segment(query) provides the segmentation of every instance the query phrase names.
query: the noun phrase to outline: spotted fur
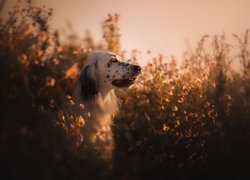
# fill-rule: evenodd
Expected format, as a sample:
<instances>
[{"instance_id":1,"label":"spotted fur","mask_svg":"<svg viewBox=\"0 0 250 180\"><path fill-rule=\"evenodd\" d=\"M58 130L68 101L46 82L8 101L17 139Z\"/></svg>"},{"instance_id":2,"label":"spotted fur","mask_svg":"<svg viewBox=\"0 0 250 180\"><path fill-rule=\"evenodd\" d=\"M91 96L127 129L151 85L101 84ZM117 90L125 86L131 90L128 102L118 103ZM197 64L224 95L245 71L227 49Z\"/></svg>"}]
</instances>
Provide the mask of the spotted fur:
<instances>
[{"instance_id":1,"label":"spotted fur","mask_svg":"<svg viewBox=\"0 0 250 180\"><path fill-rule=\"evenodd\" d=\"M85 66L81 71L77 85L72 97L76 107L81 106L79 105L84 104L85 109L77 109L78 113L83 114L90 111L90 116L86 120L86 125L84 137L85 142L88 149L98 155L97 157L101 159L111 160L114 146L112 130L111 131L112 118L118 110L117 101L114 91L114 89L122 87L128 87L133 84L136 77L140 72L140 67L136 65L131 64L121 61L121 58L115 54L110 52L95 52L89 56L88 60Z\"/></svg>"}]
</instances>

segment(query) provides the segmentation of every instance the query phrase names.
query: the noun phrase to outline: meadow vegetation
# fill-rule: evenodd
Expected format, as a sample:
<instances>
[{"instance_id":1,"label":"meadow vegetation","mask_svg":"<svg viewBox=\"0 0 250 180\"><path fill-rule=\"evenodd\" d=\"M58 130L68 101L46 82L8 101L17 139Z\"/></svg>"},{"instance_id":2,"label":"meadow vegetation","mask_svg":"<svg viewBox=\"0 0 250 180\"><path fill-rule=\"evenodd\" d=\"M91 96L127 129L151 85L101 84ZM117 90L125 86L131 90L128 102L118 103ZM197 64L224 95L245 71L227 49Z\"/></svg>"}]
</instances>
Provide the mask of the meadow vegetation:
<instances>
[{"instance_id":1,"label":"meadow vegetation","mask_svg":"<svg viewBox=\"0 0 250 180\"><path fill-rule=\"evenodd\" d=\"M233 177L243 178L250 177L249 167L250 153L250 54L249 29L242 35L233 35L233 40L229 41L226 35L203 36L193 52L186 52L183 60L167 59L160 55L149 60L136 84L127 90L121 90L117 92L121 105L119 114L115 117L113 128L116 147L114 157L114 171L110 172L110 176L116 179L143 178L178 178L199 177L210 178ZM126 52L121 48L119 23L120 15L110 13L103 23L103 43L95 43L91 34L87 33L84 39L80 39L76 34L69 34L64 42L60 40L60 33L50 27L50 21L53 15L53 10L45 7L37 7L30 1L17 3L5 19L0 15L0 80L1 88L0 93L1 111L0 140L1 176L12 178L28 177L38 179L62 179L98 178L102 177L101 164L89 165L88 161L71 154L69 148L81 149L84 140L83 133L85 126L84 119L59 108L66 99L72 105L70 96L74 87L79 71L84 65L89 54L94 50L107 50L115 52L125 58ZM133 63L137 63L138 50L134 50L130 55Z\"/></svg>"}]
</instances>

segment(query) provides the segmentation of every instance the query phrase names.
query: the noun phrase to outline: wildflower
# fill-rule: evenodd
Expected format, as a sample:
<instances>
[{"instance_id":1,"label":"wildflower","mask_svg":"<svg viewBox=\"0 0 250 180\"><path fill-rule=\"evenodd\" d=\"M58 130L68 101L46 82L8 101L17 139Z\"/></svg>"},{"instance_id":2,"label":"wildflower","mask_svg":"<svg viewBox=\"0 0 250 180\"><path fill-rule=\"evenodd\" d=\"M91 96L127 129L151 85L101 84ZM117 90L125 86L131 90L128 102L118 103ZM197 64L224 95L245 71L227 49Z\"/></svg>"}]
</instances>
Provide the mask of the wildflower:
<instances>
[{"instance_id":1,"label":"wildflower","mask_svg":"<svg viewBox=\"0 0 250 180\"><path fill-rule=\"evenodd\" d=\"M68 95L65 97L69 100L71 100L71 96L69 95Z\"/></svg>"},{"instance_id":2,"label":"wildflower","mask_svg":"<svg viewBox=\"0 0 250 180\"><path fill-rule=\"evenodd\" d=\"M46 86L48 86L53 87L55 84L55 79L51 77L47 77L46 80Z\"/></svg>"},{"instance_id":3,"label":"wildflower","mask_svg":"<svg viewBox=\"0 0 250 180\"><path fill-rule=\"evenodd\" d=\"M226 96L228 100L232 100L232 98L229 94Z\"/></svg>"},{"instance_id":4,"label":"wildflower","mask_svg":"<svg viewBox=\"0 0 250 180\"><path fill-rule=\"evenodd\" d=\"M169 89L168 92L167 90L168 95L172 96L173 95L173 91Z\"/></svg>"},{"instance_id":5,"label":"wildflower","mask_svg":"<svg viewBox=\"0 0 250 180\"><path fill-rule=\"evenodd\" d=\"M79 115L79 117L77 119L77 123L79 127L84 127L85 125L85 121L81 115Z\"/></svg>"},{"instance_id":6,"label":"wildflower","mask_svg":"<svg viewBox=\"0 0 250 180\"><path fill-rule=\"evenodd\" d=\"M178 107L176 106L174 106L173 109L173 111L176 111L174 112L178 111Z\"/></svg>"},{"instance_id":7,"label":"wildflower","mask_svg":"<svg viewBox=\"0 0 250 180\"><path fill-rule=\"evenodd\" d=\"M65 116L61 114L61 118L64 122L65 120Z\"/></svg>"},{"instance_id":8,"label":"wildflower","mask_svg":"<svg viewBox=\"0 0 250 180\"><path fill-rule=\"evenodd\" d=\"M51 108L55 108L55 100L54 99L50 99L49 102L49 107Z\"/></svg>"},{"instance_id":9,"label":"wildflower","mask_svg":"<svg viewBox=\"0 0 250 180\"><path fill-rule=\"evenodd\" d=\"M73 115L70 115L68 118L68 120L73 121L74 119Z\"/></svg>"},{"instance_id":10,"label":"wildflower","mask_svg":"<svg viewBox=\"0 0 250 180\"><path fill-rule=\"evenodd\" d=\"M202 82L200 78L197 78L196 81L197 84L200 84Z\"/></svg>"},{"instance_id":11,"label":"wildflower","mask_svg":"<svg viewBox=\"0 0 250 180\"><path fill-rule=\"evenodd\" d=\"M73 106L75 105L73 100L69 100L70 105Z\"/></svg>"},{"instance_id":12,"label":"wildflower","mask_svg":"<svg viewBox=\"0 0 250 180\"><path fill-rule=\"evenodd\" d=\"M84 109L84 104L81 103L80 105L79 103L79 107L82 109Z\"/></svg>"},{"instance_id":13,"label":"wildflower","mask_svg":"<svg viewBox=\"0 0 250 180\"><path fill-rule=\"evenodd\" d=\"M182 96L179 100L178 98L178 103L183 103L184 102L184 98Z\"/></svg>"},{"instance_id":14,"label":"wildflower","mask_svg":"<svg viewBox=\"0 0 250 180\"><path fill-rule=\"evenodd\" d=\"M185 117L184 115L184 120L187 121L189 120L187 119L189 119L187 115Z\"/></svg>"},{"instance_id":15,"label":"wildflower","mask_svg":"<svg viewBox=\"0 0 250 180\"><path fill-rule=\"evenodd\" d=\"M163 125L163 131L167 132L170 128L165 122Z\"/></svg>"},{"instance_id":16,"label":"wildflower","mask_svg":"<svg viewBox=\"0 0 250 180\"><path fill-rule=\"evenodd\" d=\"M180 120L178 119L175 123L174 127L176 128L180 126Z\"/></svg>"},{"instance_id":17,"label":"wildflower","mask_svg":"<svg viewBox=\"0 0 250 180\"><path fill-rule=\"evenodd\" d=\"M53 61L53 62L55 65L59 64L59 59L58 58L54 58Z\"/></svg>"},{"instance_id":18,"label":"wildflower","mask_svg":"<svg viewBox=\"0 0 250 180\"><path fill-rule=\"evenodd\" d=\"M171 102L170 101L168 98L165 98L166 103L167 102Z\"/></svg>"}]
</instances>

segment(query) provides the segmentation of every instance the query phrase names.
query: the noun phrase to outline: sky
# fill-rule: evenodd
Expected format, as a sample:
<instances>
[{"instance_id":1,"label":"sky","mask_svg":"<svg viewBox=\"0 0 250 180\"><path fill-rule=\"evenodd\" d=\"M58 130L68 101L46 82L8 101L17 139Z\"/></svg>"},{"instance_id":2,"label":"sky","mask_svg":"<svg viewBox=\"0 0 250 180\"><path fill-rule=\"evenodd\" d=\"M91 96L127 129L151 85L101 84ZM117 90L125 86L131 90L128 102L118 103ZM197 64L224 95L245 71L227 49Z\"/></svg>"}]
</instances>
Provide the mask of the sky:
<instances>
[{"instance_id":1,"label":"sky","mask_svg":"<svg viewBox=\"0 0 250 180\"><path fill-rule=\"evenodd\" d=\"M86 31L89 30L96 41L99 41L102 37L101 23L106 19L108 13L117 13L121 15L120 26L122 35L121 40L122 48L128 51L133 49L137 49L144 53L150 50L154 54L162 53L165 57L174 56L181 59L184 51L188 49L193 50L202 36L206 34L211 35L226 33L227 36L231 36L234 33L242 36L248 27L250 29L250 0L36 0L37 5L45 5L54 9L54 15L52 21L52 25L60 31L67 29L67 23L70 22L78 34L83 37ZM7 0L8 5L15 1L13 0Z\"/></svg>"}]
</instances>

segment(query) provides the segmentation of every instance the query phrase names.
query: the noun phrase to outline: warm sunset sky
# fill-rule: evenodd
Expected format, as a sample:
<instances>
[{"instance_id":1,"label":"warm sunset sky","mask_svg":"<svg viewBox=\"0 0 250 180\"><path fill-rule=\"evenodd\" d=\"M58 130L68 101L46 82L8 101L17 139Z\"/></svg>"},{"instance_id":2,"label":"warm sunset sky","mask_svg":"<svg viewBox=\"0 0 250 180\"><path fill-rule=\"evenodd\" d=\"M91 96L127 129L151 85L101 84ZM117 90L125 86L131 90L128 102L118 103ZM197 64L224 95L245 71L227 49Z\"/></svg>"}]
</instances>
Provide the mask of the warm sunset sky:
<instances>
[{"instance_id":1,"label":"warm sunset sky","mask_svg":"<svg viewBox=\"0 0 250 180\"><path fill-rule=\"evenodd\" d=\"M246 29L250 27L250 0L35 0L39 5L43 4L54 9L53 26L60 30L67 29L66 22L70 22L78 33L83 36L86 29L89 29L96 40L101 40L101 22L106 18L108 13L117 13L121 15L120 25L122 34L122 48L129 50L136 48L144 52L150 50L155 54L162 53L167 57L173 55L181 59L183 51L189 47L194 48L201 36L205 34L212 35L226 33L229 37L233 32L242 36ZM14 0L7 0L8 4L13 4Z\"/></svg>"}]
</instances>

